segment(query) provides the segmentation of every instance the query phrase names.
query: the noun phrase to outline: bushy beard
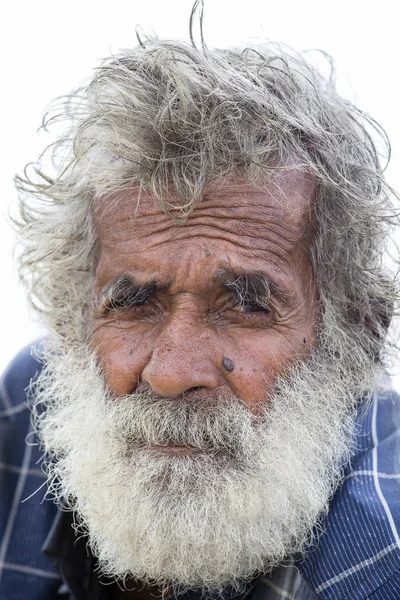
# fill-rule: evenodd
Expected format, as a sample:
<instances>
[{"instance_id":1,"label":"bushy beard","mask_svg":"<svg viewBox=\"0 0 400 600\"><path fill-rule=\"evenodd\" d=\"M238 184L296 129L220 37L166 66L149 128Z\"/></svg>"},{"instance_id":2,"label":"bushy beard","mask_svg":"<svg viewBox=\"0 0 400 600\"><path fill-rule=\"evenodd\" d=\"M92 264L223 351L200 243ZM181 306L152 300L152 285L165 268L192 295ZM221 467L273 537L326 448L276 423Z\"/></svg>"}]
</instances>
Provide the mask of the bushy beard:
<instances>
[{"instance_id":1,"label":"bushy beard","mask_svg":"<svg viewBox=\"0 0 400 600\"><path fill-rule=\"evenodd\" d=\"M238 586L241 580L272 569L290 554L301 552L310 541L313 528L327 510L329 499L340 481L342 465L349 459L353 437L354 410L360 389L370 387L376 373L373 366L360 365L358 383L354 385L354 368L317 350L308 362L294 367L288 377L278 378L274 390L255 416L239 398L213 395L209 398L184 397L178 400L165 399L145 389L126 397L116 398L109 392L90 349L85 347L62 353L49 353L37 386L37 429L47 454L51 492L76 512L81 530L88 534L92 551L98 557L101 573L121 579L132 576L146 582L155 582L162 587L177 583L184 589L195 587L220 590L229 584ZM177 444L195 449L187 452L169 452L156 447Z\"/></svg>"}]
</instances>

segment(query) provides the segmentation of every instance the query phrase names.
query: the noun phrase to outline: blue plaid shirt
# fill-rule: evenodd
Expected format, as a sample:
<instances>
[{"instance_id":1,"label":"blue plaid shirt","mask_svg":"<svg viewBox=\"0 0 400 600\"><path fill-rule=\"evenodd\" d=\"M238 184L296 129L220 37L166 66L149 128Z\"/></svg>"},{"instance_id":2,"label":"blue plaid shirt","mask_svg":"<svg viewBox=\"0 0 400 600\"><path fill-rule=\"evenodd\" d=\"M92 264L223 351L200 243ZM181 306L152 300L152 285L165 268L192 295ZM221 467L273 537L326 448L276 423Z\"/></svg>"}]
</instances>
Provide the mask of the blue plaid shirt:
<instances>
[{"instance_id":1,"label":"blue plaid shirt","mask_svg":"<svg viewBox=\"0 0 400 600\"><path fill-rule=\"evenodd\" d=\"M255 600L314 600L318 598L326 600L400 600L400 397L393 392L384 398L375 397L369 409L360 405L357 452L347 470L343 484L332 500L329 513L324 522L324 533L302 561L289 561L266 576L261 576L248 584L240 597ZM29 399L26 390L30 381L41 368L28 349L21 352L6 371L0 385L0 600L105 600L110 586L101 585L94 571L95 561L88 553L84 539L76 541L71 525L72 515L59 511L53 503L43 500L46 490L46 478L40 468L41 454L30 425ZM183 598L194 600L200 595L190 591Z\"/></svg>"}]
</instances>

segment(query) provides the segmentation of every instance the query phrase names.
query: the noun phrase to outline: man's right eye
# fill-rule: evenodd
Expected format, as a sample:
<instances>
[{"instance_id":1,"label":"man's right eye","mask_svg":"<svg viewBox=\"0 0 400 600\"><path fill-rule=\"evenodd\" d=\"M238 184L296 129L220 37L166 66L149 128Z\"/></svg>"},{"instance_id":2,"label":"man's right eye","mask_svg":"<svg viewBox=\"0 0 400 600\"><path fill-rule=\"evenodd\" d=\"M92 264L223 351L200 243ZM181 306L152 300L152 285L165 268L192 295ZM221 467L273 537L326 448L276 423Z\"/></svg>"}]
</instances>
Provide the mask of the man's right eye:
<instances>
[{"instance_id":1,"label":"man's right eye","mask_svg":"<svg viewBox=\"0 0 400 600\"><path fill-rule=\"evenodd\" d=\"M130 309L142 306L149 304L149 299L145 297L140 297L136 296L134 297L125 298L117 299L113 299L105 305L105 309L108 311L122 310L126 309Z\"/></svg>"}]
</instances>

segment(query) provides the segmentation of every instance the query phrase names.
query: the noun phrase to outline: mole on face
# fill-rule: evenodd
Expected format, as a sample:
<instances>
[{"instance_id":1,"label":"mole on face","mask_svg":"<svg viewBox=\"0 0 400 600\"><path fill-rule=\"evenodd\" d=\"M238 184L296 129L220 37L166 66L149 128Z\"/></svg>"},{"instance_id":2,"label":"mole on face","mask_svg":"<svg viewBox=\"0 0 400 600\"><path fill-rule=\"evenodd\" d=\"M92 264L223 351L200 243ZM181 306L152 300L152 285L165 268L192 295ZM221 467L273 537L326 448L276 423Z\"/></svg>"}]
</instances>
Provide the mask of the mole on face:
<instances>
[{"instance_id":1,"label":"mole on face","mask_svg":"<svg viewBox=\"0 0 400 600\"><path fill-rule=\"evenodd\" d=\"M230 358L226 357L224 357L222 361L222 365L225 369L226 371L231 372L234 370L234 363Z\"/></svg>"}]
</instances>

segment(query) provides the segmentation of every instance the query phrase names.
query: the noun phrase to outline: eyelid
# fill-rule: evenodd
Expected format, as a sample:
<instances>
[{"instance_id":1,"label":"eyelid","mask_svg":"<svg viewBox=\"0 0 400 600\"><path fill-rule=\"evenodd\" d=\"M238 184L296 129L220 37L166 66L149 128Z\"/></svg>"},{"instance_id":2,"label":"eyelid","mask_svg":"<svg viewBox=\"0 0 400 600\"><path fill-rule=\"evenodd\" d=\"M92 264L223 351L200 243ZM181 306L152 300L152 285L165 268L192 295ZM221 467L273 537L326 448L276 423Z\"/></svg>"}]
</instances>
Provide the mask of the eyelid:
<instances>
[{"instance_id":1,"label":"eyelid","mask_svg":"<svg viewBox=\"0 0 400 600\"><path fill-rule=\"evenodd\" d=\"M147 303L147 298L142 301L138 301L129 299L112 299L107 303L103 306L109 311L127 308L132 308L143 305Z\"/></svg>"},{"instance_id":2,"label":"eyelid","mask_svg":"<svg viewBox=\"0 0 400 600\"><path fill-rule=\"evenodd\" d=\"M245 303L241 305L243 312L252 312L244 309L246 308L244 307L253 307L259 310L259 311L270 312L271 312L271 307L268 305L266 305L258 303L254 303L248 302L250 303Z\"/></svg>"},{"instance_id":3,"label":"eyelid","mask_svg":"<svg viewBox=\"0 0 400 600\"><path fill-rule=\"evenodd\" d=\"M115 310L132 308L145 305L154 292L154 288L147 288L142 287L134 292L132 291L120 296L117 295L113 297L111 296L104 298L101 307L101 312L109 312Z\"/></svg>"},{"instance_id":4,"label":"eyelid","mask_svg":"<svg viewBox=\"0 0 400 600\"><path fill-rule=\"evenodd\" d=\"M248 314L252 312L259 312L270 313L272 312L272 308L269 302L267 303L262 303L254 301L242 301L240 302L236 302L231 308L235 310L241 309L242 314ZM243 310L247 306L255 307L255 311L249 310Z\"/></svg>"},{"instance_id":5,"label":"eyelid","mask_svg":"<svg viewBox=\"0 0 400 600\"><path fill-rule=\"evenodd\" d=\"M251 293L240 294L236 289L231 289L235 304L236 307L242 307L248 305L258 307L262 310L270 310L271 299L271 295L268 295L268 297L261 298L259 295Z\"/></svg>"}]
</instances>

